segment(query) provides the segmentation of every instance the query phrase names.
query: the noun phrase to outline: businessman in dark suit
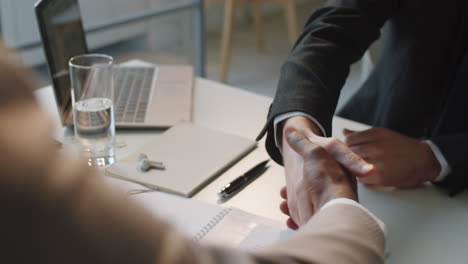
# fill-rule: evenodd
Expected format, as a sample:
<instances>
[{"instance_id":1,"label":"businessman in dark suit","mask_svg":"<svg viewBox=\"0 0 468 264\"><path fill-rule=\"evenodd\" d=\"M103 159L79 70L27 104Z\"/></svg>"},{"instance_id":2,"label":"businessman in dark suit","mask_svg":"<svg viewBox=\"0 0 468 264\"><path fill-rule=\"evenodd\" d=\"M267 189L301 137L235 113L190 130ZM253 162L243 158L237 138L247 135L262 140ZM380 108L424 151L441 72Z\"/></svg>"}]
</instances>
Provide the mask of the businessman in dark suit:
<instances>
[{"instance_id":1,"label":"businessman in dark suit","mask_svg":"<svg viewBox=\"0 0 468 264\"><path fill-rule=\"evenodd\" d=\"M283 131L292 127L302 130L312 140L325 146L341 164L357 176L360 181L366 184L408 188L430 181L447 190L450 195L455 195L468 186L467 170L468 144L467 104L468 92L468 1L459 0L448 3L432 0L331 0L311 15L294 47L282 68L276 96L269 112L266 126L259 137L267 133L267 149L272 157L279 163L285 162L289 207L284 210L292 215L295 220L299 219L298 206L301 202L294 195L307 187L294 171L301 170L302 163L293 161L298 157L284 142ZM340 92L349 72L350 65L360 59L372 42L378 39L382 33L383 49L371 75L338 115L376 127L362 132L345 130L345 144L331 138L331 122Z\"/></svg>"}]
</instances>

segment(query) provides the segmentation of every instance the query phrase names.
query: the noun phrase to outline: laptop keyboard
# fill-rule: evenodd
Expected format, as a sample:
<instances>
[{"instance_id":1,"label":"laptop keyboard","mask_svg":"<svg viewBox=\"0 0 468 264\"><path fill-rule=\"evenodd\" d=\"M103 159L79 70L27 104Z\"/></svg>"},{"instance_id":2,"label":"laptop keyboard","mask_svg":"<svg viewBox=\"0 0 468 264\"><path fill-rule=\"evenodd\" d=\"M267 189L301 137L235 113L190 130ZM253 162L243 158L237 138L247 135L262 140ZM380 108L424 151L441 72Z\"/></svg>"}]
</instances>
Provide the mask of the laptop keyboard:
<instances>
[{"instance_id":1,"label":"laptop keyboard","mask_svg":"<svg viewBox=\"0 0 468 264\"><path fill-rule=\"evenodd\" d=\"M114 87L114 114L115 122L132 123L144 123L147 111L148 103L152 85L152 81L155 69L150 67L142 67L138 68L132 67L115 67L114 70L115 74Z\"/></svg>"}]
</instances>

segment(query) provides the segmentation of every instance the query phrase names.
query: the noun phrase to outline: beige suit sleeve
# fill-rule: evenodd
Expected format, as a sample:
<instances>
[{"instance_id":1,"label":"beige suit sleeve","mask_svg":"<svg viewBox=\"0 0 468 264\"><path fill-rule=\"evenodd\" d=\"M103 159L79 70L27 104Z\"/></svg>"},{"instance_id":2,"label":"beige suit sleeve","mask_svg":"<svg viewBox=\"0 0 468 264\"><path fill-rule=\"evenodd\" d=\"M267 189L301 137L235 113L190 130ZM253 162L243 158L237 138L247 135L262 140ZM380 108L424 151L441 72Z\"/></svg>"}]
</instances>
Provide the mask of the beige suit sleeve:
<instances>
[{"instance_id":1,"label":"beige suit sleeve","mask_svg":"<svg viewBox=\"0 0 468 264\"><path fill-rule=\"evenodd\" d=\"M106 186L98 174L86 166L79 158L69 157L57 150L50 139L51 129L50 123L26 91L30 90L21 71L0 60L0 95L13 94L15 99L0 105L0 196L0 238L2 250L2 260L6 263L68 263L100 263L111 264L130 263L147 264L162 263L167 264L190 263L198 264L225 263L247 264L254 263L378 263L383 250L383 237L375 223L359 209L344 205L328 208L315 217L289 240L282 242L265 253L249 254L231 249L211 248L203 247L179 235L170 225L154 218L147 212L132 202L126 195Z\"/></svg>"},{"instance_id":2,"label":"beige suit sleeve","mask_svg":"<svg viewBox=\"0 0 468 264\"><path fill-rule=\"evenodd\" d=\"M385 238L383 232L374 219L358 207L344 204L340 204L321 210L319 214L315 216L294 235L289 240L283 241L273 247L262 253L262 255L269 256L287 257L307 260L308 263L382 263L383 259L385 244Z\"/></svg>"}]
</instances>

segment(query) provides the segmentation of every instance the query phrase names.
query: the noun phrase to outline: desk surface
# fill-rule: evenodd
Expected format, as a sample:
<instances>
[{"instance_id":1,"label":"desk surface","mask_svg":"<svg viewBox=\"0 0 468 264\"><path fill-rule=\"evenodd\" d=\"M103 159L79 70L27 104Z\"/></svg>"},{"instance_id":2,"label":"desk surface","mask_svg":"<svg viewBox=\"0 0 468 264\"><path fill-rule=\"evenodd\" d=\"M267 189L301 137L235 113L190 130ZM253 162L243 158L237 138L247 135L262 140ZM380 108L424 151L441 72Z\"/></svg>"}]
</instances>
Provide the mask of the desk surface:
<instances>
[{"instance_id":1,"label":"desk surface","mask_svg":"<svg viewBox=\"0 0 468 264\"><path fill-rule=\"evenodd\" d=\"M387 247L390 254L387 263L409 264L420 263L468 263L468 252L465 248L468 243L468 193L452 198L448 197L431 186L426 186L413 190L374 190L359 186L360 202L387 224ZM197 79L195 83L194 98L193 123L254 139L264 124L271 98L258 95L204 79ZM271 168L263 175L230 200L221 205L226 206L234 206L253 213L282 221L287 219L278 209L280 203L279 190L284 184L284 170L273 162ZM192 198L211 203L219 203L216 193L225 184L268 156L264 148L264 141L261 141L255 150L198 193ZM124 148L118 150L118 158L127 155L158 135L156 131L118 131L116 140L127 144ZM63 131L59 126L56 108L51 87L40 89L36 94L40 102L57 122L56 134L60 137ZM336 117L333 122L335 137L342 138L341 132L342 128L365 129L365 125ZM112 179L112 183L127 189L139 187L134 184Z\"/></svg>"}]
</instances>

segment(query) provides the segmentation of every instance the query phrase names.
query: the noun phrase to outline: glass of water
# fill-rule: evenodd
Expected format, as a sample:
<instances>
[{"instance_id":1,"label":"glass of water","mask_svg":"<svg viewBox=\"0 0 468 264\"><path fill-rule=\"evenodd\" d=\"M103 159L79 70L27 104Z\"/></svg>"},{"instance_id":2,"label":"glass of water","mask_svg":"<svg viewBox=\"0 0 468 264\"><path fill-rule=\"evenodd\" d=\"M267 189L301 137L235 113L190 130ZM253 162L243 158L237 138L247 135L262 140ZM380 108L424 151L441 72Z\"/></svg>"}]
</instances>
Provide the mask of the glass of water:
<instances>
[{"instance_id":1,"label":"glass of water","mask_svg":"<svg viewBox=\"0 0 468 264\"><path fill-rule=\"evenodd\" d=\"M115 128L113 108L113 71L112 73L113 59L111 56L100 54L89 54L85 55L81 55L71 58L69 62L69 68L71 81L75 136L81 148L88 159L88 165L92 167L106 167L115 161L114 145L115 135Z\"/></svg>"}]
</instances>

